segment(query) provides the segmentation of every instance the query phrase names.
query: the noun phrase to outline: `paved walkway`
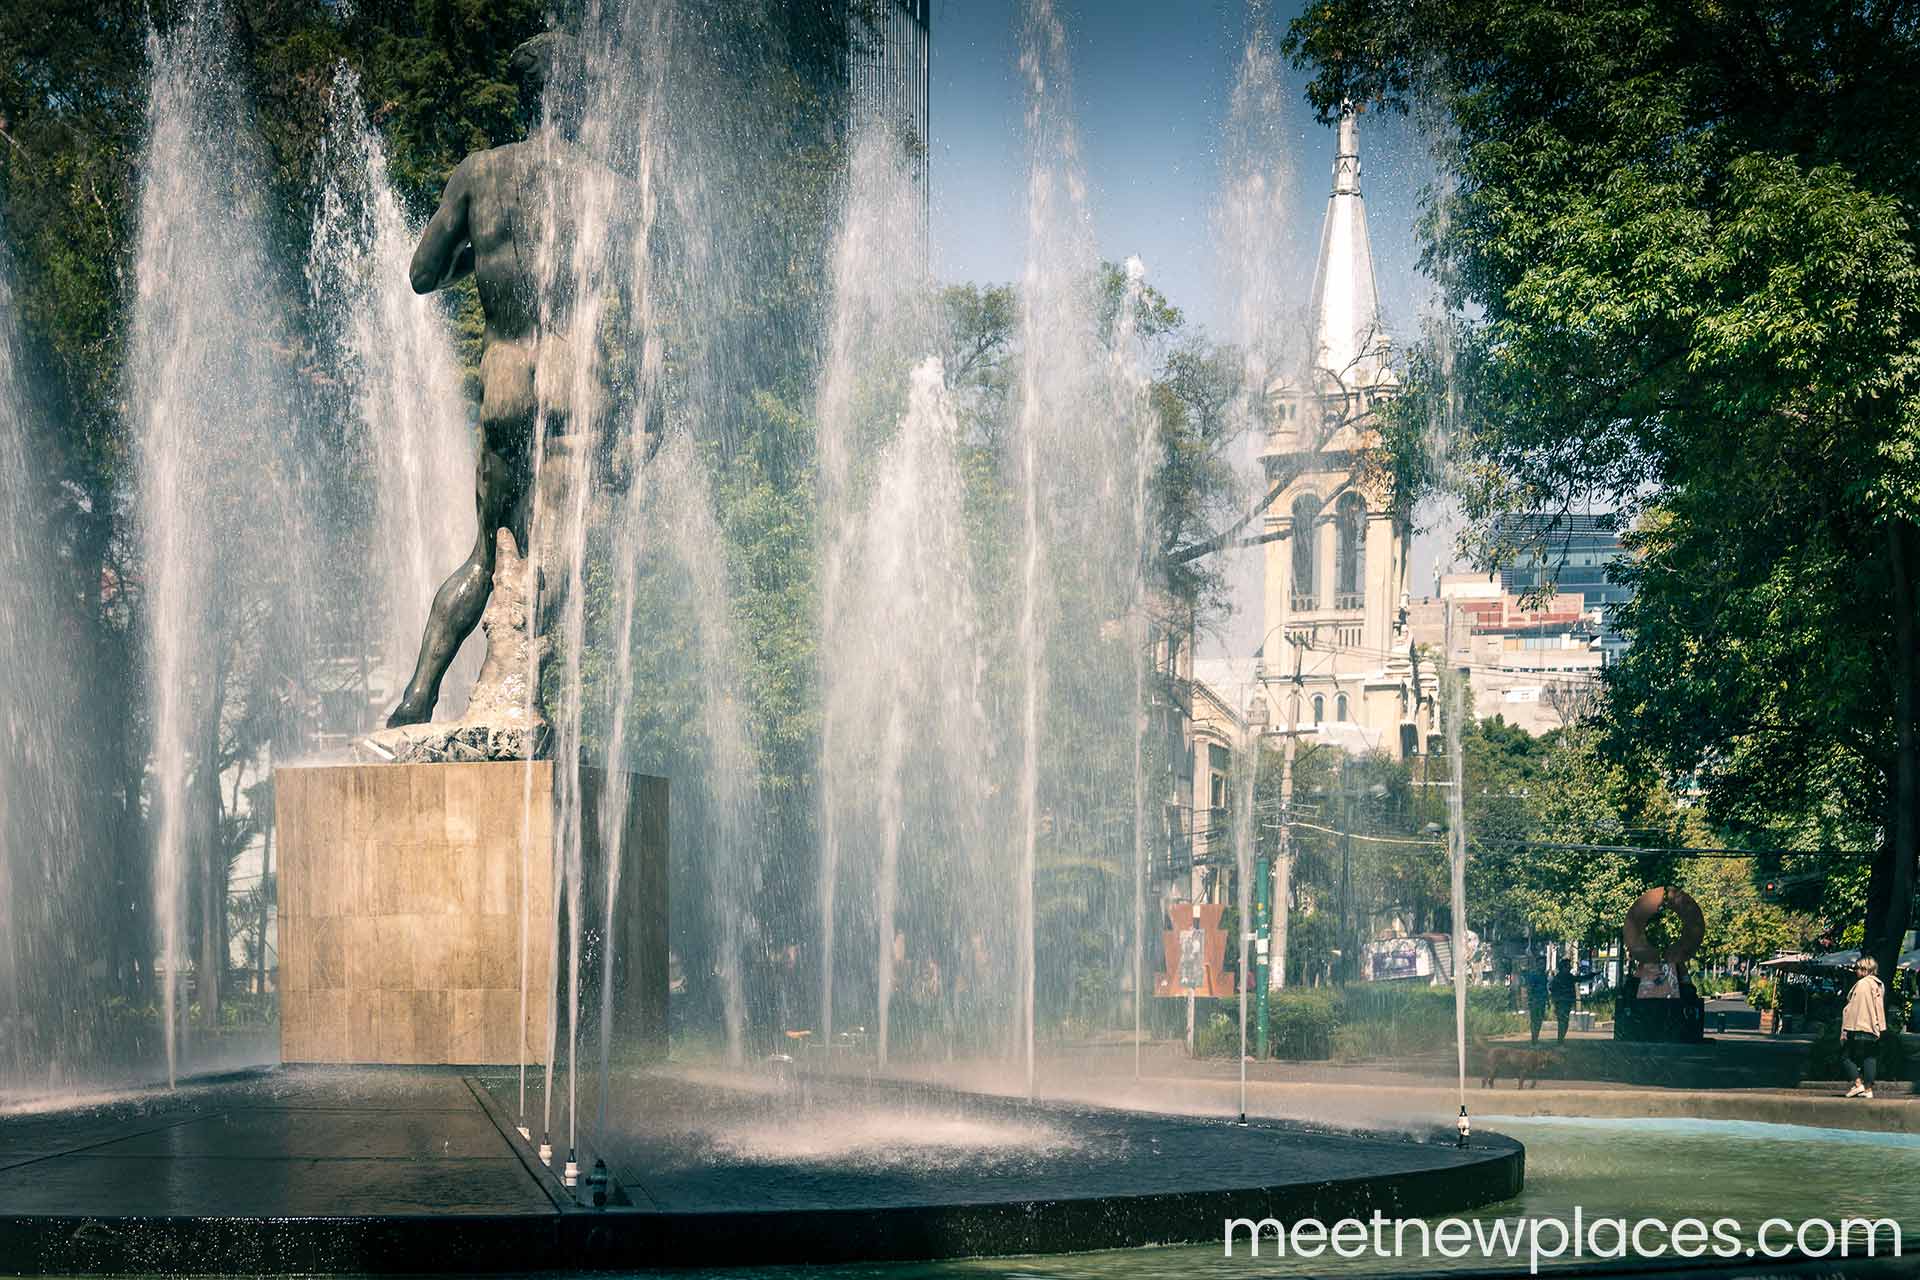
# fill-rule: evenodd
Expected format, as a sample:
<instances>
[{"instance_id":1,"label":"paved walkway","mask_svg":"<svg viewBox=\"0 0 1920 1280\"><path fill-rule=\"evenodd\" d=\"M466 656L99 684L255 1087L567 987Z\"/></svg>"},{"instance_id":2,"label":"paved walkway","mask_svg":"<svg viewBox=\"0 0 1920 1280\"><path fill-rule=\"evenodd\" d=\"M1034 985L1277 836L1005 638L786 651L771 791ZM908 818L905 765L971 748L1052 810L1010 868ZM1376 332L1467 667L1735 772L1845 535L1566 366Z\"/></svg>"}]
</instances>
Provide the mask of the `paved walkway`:
<instances>
[{"instance_id":1,"label":"paved walkway","mask_svg":"<svg viewBox=\"0 0 1920 1280\"><path fill-rule=\"evenodd\" d=\"M1583 1080L1550 1080L1518 1090L1509 1079L1488 1090L1470 1075L1464 1097L1471 1115L1618 1117L1682 1117L1790 1124L1880 1132L1920 1133L1920 1096L1890 1089L1872 1100L1846 1099L1841 1084L1826 1089L1775 1087L1701 1089ZM1361 1127L1397 1127L1449 1122L1457 1113L1460 1097L1457 1084L1432 1070L1408 1071L1317 1062L1264 1061L1247 1063L1247 1106L1250 1113ZM1081 1057L1043 1061L1037 1085L1045 1096L1098 1104L1210 1114L1236 1114L1240 1105L1238 1066L1230 1059L1187 1059L1172 1051L1143 1052L1140 1078L1132 1075L1132 1055L1103 1051ZM1025 1084L1007 1064L980 1062L915 1069L920 1077L987 1092L1021 1092Z\"/></svg>"}]
</instances>

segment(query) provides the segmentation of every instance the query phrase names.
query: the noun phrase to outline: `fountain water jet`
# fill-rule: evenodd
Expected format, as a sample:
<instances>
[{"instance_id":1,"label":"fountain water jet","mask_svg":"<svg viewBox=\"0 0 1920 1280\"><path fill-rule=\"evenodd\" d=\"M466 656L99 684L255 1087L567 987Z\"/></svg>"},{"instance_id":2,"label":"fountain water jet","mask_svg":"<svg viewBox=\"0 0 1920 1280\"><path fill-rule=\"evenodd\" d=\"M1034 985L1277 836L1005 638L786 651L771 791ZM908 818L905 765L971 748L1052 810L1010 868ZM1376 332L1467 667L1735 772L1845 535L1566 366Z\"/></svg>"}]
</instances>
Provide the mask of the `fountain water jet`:
<instances>
[{"instance_id":1,"label":"fountain water jet","mask_svg":"<svg viewBox=\"0 0 1920 1280\"><path fill-rule=\"evenodd\" d=\"M1241 354L1240 388L1231 408L1247 438L1247 450L1238 467L1245 492L1257 495L1269 486L1262 454L1267 445L1268 392L1277 373L1303 367L1305 327L1293 296L1291 214L1292 164L1286 118L1289 97L1273 42L1269 7L1263 0L1248 4L1246 37L1228 109L1221 196L1212 218L1222 293L1228 304L1228 332ZM1268 898L1273 922L1268 985L1272 992L1284 987L1291 850L1283 844L1272 861ZM1264 547L1221 549L1233 595L1257 618L1265 618ZM1278 638L1269 633L1253 647L1263 648ZM1257 759L1260 749L1257 737L1250 749ZM1282 665L1269 656L1270 671Z\"/></svg>"},{"instance_id":2,"label":"fountain water jet","mask_svg":"<svg viewBox=\"0 0 1920 1280\"><path fill-rule=\"evenodd\" d=\"M923 686L914 666L927 650L901 635L924 638L933 619L905 615L895 593L925 594L925 583L901 579L923 567L887 557L895 548L869 546L869 533L884 506L897 512L898 466L920 464L925 448L906 445L874 463L896 423L909 437L924 431L899 411L908 365L937 344L929 282L916 264L924 252L917 229L919 195L900 139L886 121L869 117L856 122L834 247L832 318L816 396L822 537L821 591L823 648L842 658L822 664L820 930L822 1044L834 1041L841 910L848 901L871 902L870 913L855 908L855 921L875 931L876 1018L884 1058L893 948L893 911L904 810L905 702ZM964 544L957 532L948 538L949 573L964 576ZM911 394L923 417L936 412L920 368ZM871 893L855 899L842 897L843 880L855 875L871 879ZM866 732L880 725L879 760L873 759ZM869 777L878 780L877 804L869 804Z\"/></svg>"},{"instance_id":3,"label":"fountain water jet","mask_svg":"<svg viewBox=\"0 0 1920 1280\"><path fill-rule=\"evenodd\" d=\"M865 693L872 723L881 724L873 815L880 841L875 917L878 1061L886 1066L895 975L896 908L903 846L915 869L948 899L956 888L947 864L974 855L978 842L969 839L978 802L972 777L982 726L970 680L978 666L972 576L956 452L958 426L938 358L928 358L913 369L909 405L896 436L876 461L856 566L859 591L848 607L860 630L849 665L850 693ZM958 799L961 823L941 823L941 795ZM962 838L952 843L934 834L944 826ZM908 759L908 723L923 727L912 736L913 759ZM958 901L949 904L963 921L971 912Z\"/></svg>"},{"instance_id":4,"label":"fountain water jet","mask_svg":"<svg viewBox=\"0 0 1920 1280\"><path fill-rule=\"evenodd\" d=\"M1035 1069L1034 1024L1038 1002L1037 897L1043 872L1050 886L1080 876L1075 892L1095 931L1120 942L1091 961L1110 975L1120 969L1127 938L1139 942L1140 927L1129 928L1120 895L1084 881L1090 850L1101 867L1137 866L1140 846L1132 836L1144 779L1122 747L1140 732L1136 641L1148 554L1143 542L1147 433L1136 312L1142 301L1138 265L1118 274L1103 266L1095 246L1072 118L1066 32L1050 0L1030 0L1022 27L1021 67L1027 86L1028 181L1026 199L1028 240L1019 298L1020 349L1013 434L1019 526L1017 657L1020 667L1018 834L1020 1057L1029 1088ZM1042 823L1055 831L1043 858ZM1048 975L1055 994L1068 974ZM1131 894L1139 920L1144 892ZM1071 829L1079 849L1060 839Z\"/></svg>"},{"instance_id":5,"label":"fountain water jet","mask_svg":"<svg viewBox=\"0 0 1920 1280\"><path fill-rule=\"evenodd\" d=\"M767 837L760 825L765 803L759 782L759 743L746 713L747 667L733 617L734 590L724 560L714 550L726 544L711 501L711 477L692 438L678 432L665 442L647 470L647 503L633 526L659 569L670 575L677 605L691 624L696 679L690 694L698 709L699 740L684 752L698 767L668 765L681 797L672 809L680 831L672 845L701 849L706 895L706 924L718 941L727 1059L732 1066L744 1065L748 1010L743 977L749 939L759 936L757 897L762 893ZM630 598L639 600L638 582Z\"/></svg>"},{"instance_id":6,"label":"fountain water jet","mask_svg":"<svg viewBox=\"0 0 1920 1280\"><path fill-rule=\"evenodd\" d=\"M83 992L69 989L80 966L70 951L73 939L106 937L108 924L91 907L102 895L88 893L89 850L102 844L79 802L75 781L85 774L81 744L72 726L85 722L75 670L63 656L63 594L43 511L46 498L34 462L37 424L16 333L10 264L0 252L0 596L9 601L7 625L0 629L0 901L0 1022L5 1028L0 1084L37 1082L51 1087L92 1068L101 1050Z\"/></svg>"},{"instance_id":7,"label":"fountain water jet","mask_svg":"<svg viewBox=\"0 0 1920 1280\"><path fill-rule=\"evenodd\" d=\"M374 585L367 598L373 633L366 638L384 680L380 689L367 692L365 711L383 710L391 691L410 670L428 607L446 566L459 560L474 539L475 521L470 490L476 455L448 324L437 301L415 297L407 278L417 229L409 225L390 182L385 146L367 118L357 74L343 62L336 70L319 164L325 180L316 208L306 272L309 302L337 385L349 389L354 434L344 445L355 487L372 498L352 504L364 578ZM477 670L481 642L472 636L441 687L442 707L458 707Z\"/></svg>"},{"instance_id":8,"label":"fountain water jet","mask_svg":"<svg viewBox=\"0 0 1920 1280\"><path fill-rule=\"evenodd\" d=\"M303 479L285 409L292 399L272 356L283 313L264 238L264 188L254 171L247 108L228 59L225 11L211 1L191 8L171 29L151 36L148 135L141 165L136 282L127 382L132 406L146 584L145 636L152 696L154 800L157 824L154 891L165 966L163 996L169 1084L179 1072L179 982L188 925L184 895L191 878L201 889L200 1001L210 1015L218 991L225 902L214 900L213 825L219 806L219 744L233 649L244 635L255 654L276 653L288 666L304 632L289 615L298 603L307 544Z\"/></svg>"}]
</instances>

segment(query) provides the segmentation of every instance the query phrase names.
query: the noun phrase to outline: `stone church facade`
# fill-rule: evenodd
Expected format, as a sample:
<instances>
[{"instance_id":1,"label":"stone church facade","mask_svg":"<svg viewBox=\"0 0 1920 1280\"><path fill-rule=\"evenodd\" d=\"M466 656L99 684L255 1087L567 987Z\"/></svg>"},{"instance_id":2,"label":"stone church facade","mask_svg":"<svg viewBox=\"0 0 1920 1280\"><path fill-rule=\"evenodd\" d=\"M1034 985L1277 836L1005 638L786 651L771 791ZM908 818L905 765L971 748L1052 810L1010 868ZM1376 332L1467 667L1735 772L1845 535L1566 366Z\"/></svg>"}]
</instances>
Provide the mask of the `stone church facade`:
<instances>
[{"instance_id":1,"label":"stone church facade","mask_svg":"<svg viewBox=\"0 0 1920 1280\"><path fill-rule=\"evenodd\" d=\"M1367 479L1366 454L1379 445L1375 411L1399 390L1381 320L1361 185L1357 122L1351 108L1340 118L1332 187L1322 230L1310 304L1310 359L1306 369L1269 386L1269 424L1263 458L1268 489L1280 489L1264 513L1265 597L1261 674L1274 729L1294 724L1352 752L1382 750L1398 759L1423 750L1430 715L1420 687L1433 677L1418 670L1407 626L1410 530L1387 506L1387 495Z\"/></svg>"}]
</instances>

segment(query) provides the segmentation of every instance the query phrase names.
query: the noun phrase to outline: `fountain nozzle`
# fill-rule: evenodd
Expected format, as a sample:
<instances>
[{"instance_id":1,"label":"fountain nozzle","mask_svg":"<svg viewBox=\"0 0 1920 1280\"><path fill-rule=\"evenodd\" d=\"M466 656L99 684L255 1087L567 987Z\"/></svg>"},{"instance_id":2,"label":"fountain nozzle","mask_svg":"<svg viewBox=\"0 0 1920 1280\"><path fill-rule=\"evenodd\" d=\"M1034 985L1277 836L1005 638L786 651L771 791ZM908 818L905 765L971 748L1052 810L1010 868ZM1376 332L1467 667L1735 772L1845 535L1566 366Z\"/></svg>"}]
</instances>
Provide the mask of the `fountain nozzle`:
<instances>
[{"instance_id":1,"label":"fountain nozzle","mask_svg":"<svg viewBox=\"0 0 1920 1280\"><path fill-rule=\"evenodd\" d=\"M531 1143L531 1135L529 1127L524 1124L521 1124L516 1126L518 1132L525 1142Z\"/></svg>"},{"instance_id":2,"label":"fountain nozzle","mask_svg":"<svg viewBox=\"0 0 1920 1280\"><path fill-rule=\"evenodd\" d=\"M592 1203L597 1207L602 1207L608 1202L610 1177L603 1158L597 1158L586 1182L591 1191Z\"/></svg>"},{"instance_id":3,"label":"fountain nozzle","mask_svg":"<svg viewBox=\"0 0 1920 1280\"><path fill-rule=\"evenodd\" d=\"M1466 1105L1462 1102L1456 1124L1457 1134L1457 1146L1463 1148L1467 1147L1470 1134L1470 1125Z\"/></svg>"},{"instance_id":4,"label":"fountain nozzle","mask_svg":"<svg viewBox=\"0 0 1920 1280\"><path fill-rule=\"evenodd\" d=\"M538 1149L538 1157L543 1164L551 1166L553 1159L553 1149L549 1136L544 1135Z\"/></svg>"},{"instance_id":5,"label":"fountain nozzle","mask_svg":"<svg viewBox=\"0 0 1920 1280\"><path fill-rule=\"evenodd\" d=\"M563 1169L563 1182L565 1186L572 1187L578 1184L580 1172L575 1153L571 1148Z\"/></svg>"}]
</instances>

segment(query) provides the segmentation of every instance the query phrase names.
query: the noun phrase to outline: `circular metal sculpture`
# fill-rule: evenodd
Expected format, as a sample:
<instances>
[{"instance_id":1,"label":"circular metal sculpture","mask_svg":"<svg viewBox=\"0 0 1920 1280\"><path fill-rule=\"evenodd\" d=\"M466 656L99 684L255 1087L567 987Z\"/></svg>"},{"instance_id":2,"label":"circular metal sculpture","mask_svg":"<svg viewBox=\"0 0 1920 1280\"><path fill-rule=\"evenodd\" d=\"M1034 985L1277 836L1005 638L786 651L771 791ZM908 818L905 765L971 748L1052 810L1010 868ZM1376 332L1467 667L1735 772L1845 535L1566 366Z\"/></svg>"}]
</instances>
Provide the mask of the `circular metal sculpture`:
<instances>
[{"instance_id":1,"label":"circular metal sculpture","mask_svg":"<svg viewBox=\"0 0 1920 1280\"><path fill-rule=\"evenodd\" d=\"M1649 890L1638 898L1629 910L1623 929L1625 947L1635 961L1647 964L1664 960L1678 972L1704 941L1705 923L1703 914L1697 903L1685 892L1675 888L1659 887ZM1647 926L1662 909L1672 910L1680 921L1681 937L1662 952L1647 937Z\"/></svg>"}]
</instances>

